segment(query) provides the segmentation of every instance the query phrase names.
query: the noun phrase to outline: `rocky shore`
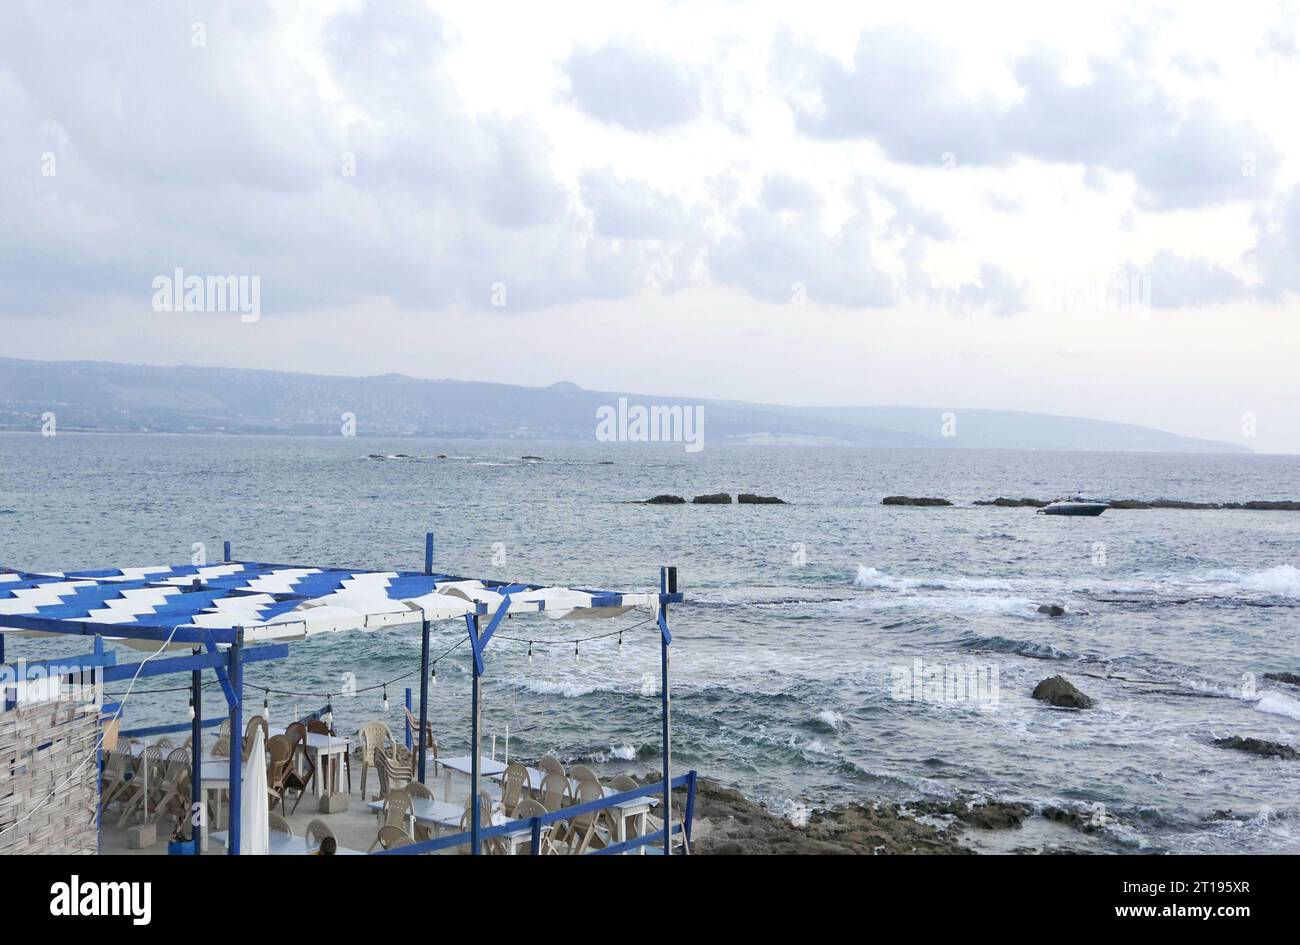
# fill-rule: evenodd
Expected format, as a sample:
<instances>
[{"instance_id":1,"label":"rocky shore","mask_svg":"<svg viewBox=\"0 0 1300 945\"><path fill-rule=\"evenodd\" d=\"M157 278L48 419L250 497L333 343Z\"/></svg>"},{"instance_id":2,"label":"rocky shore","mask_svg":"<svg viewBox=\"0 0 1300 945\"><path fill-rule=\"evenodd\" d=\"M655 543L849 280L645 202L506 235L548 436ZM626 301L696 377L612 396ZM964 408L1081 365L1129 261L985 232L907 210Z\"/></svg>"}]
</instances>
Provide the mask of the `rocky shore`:
<instances>
[{"instance_id":1,"label":"rocky shore","mask_svg":"<svg viewBox=\"0 0 1300 945\"><path fill-rule=\"evenodd\" d=\"M812 813L805 824L797 824L750 800L738 791L702 779L698 782L695 809L693 853L707 855L821 854L826 855L966 855L980 853L1052 854L1100 852L1093 820L1085 812L1051 808L1035 813L1023 804L964 799L903 804L852 804Z\"/></svg>"},{"instance_id":2,"label":"rocky shore","mask_svg":"<svg viewBox=\"0 0 1300 945\"><path fill-rule=\"evenodd\" d=\"M1109 508L1127 510L1173 509L1182 510L1236 510L1259 511L1300 511L1300 501L1284 500L1254 500L1242 502L1198 502L1158 498L1160 499L1116 499L1109 502ZM1019 498L999 497L991 500L974 500L971 505L1010 508L1043 508L1050 504L1049 500L1024 497ZM886 497L881 501L882 505L931 507L955 505L951 500L938 497L918 497L895 495Z\"/></svg>"}]
</instances>

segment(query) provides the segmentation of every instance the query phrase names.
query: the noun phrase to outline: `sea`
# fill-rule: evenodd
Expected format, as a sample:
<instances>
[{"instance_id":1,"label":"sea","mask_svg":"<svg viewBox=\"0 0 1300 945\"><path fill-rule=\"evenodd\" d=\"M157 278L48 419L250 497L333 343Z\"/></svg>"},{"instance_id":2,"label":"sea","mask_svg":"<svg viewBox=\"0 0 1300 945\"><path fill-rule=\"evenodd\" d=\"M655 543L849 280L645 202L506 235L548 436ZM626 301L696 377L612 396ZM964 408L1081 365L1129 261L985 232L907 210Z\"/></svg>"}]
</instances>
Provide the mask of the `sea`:
<instances>
[{"instance_id":1,"label":"sea","mask_svg":"<svg viewBox=\"0 0 1300 945\"><path fill-rule=\"evenodd\" d=\"M671 608L673 765L733 786L796 821L815 808L852 802L989 799L1078 812L1094 827L1087 842L1113 852L1300 853L1300 763L1224 749L1213 741L1236 735L1300 746L1300 688L1265 679L1265 673L1300 672L1300 512L1109 510L1098 518L1061 518L972 503L1001 496L1049 498L1079 491L1103 498L1300 499L1300 457L707 444L696 454L679 445L476 440L59 434L0 433L0 565L33 571L216 561L228 539L238 560L381 569L422 569L425 532L435 533L435 569L453 574L617 590L656 590L660 565L676 566L685 602ZM483 700L486 749L528 758L548 753L607 772L660 770L659 635L648 614L633 612L611 621L554 621L536 614L506 621L488 653ZM383 718L400 736L406 688L419 692L419 627L320 636L291 645L289 658L248 668L246 700L278 721L330 704L340 729ZM444 754L467 749L470 682L463 621L436 626L430 714ZM139 680L125 700L125 727L187 719L184 681L164 676ZM645 505L646 497L722 492L781 496L785 505ZM1059 673L1096 702L1087 710L1056 709L1030 697L1037 683ZM78 652L76 641L6 637L6 659ZM953 507L882 506L892 494L947 497ZM220 689L209 683L202 711L210 717L225 711ZM1060 618L1039 613L1042 604L1063 606Z\"/></svg>"}]
</instances>

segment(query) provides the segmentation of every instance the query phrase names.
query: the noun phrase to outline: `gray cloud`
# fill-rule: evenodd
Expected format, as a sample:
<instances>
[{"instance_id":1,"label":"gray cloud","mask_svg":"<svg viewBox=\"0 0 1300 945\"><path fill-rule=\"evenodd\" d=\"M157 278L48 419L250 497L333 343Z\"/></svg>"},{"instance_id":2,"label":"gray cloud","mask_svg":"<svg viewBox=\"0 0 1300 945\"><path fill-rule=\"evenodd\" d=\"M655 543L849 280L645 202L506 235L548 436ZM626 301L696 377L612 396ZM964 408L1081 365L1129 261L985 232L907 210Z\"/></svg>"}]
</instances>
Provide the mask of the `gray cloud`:
<instances>
[{"instance_id":1,"label":"gray cloud","mask_svg":"<svg viewBox=\"0 0 1300 945\"><path fill-rule=\"evenodd\" d=\"M1024 94L1012 103L971 96L961 87L946 51L924 36L898 26L863 30L851 68L782 34L776 42L773 69L784 86L799 129L807 135L829 139L870 138L892 158L909 164L936 166L950 153L958 166L1002 166L1022 157L1131 174L1138 185L1142 204L1155 209L1199 206L1266 195L1278 157L1272 144L1249 122L1230 120L1204 99L1184 106L1143 70L1147 64L1131 50L1090 60L1090 80L1077 86L1066 82L1062 57L1040 49L1014 62L1013 74ZM1243 173L1247 153L1253 156L1254 174Z\"/></svg>"},{"instance_id":2,"label":"gray cloud","mask_svg":"<svg viewBox=\"0 0 1300 945\"><path fill-rule=\"evenodd\" d=\"M1 154L0 309L12 313L57 311L78 302L117 295L149 304L151 278L179 266L194 274L259 274L267 315L383 298L417 309L489 305L493 283L505 283L508 309L628 296L663 274L663 255L653 248L591 230L587 217L550 168L550 144L534 120L470 116L443 68L452 43L442 21L417 0L364 4L336 16L323 27L325 63L349 117L321 97L316 82L283 50L270 8L256 4L153 8L145 13L21 6L10 12L0 38L0 103L9 139ZM43 154L54 155L56 174L41 174ZM191 43L196 20L206 29L205 45Z\"/></svg>"},{"instance_id":3,"label":"gray cloud","mask_svg":"<svg viewBox=\"0 0 1300 945\"><path fill-rule=\"evenodd\" d=\"M1248 297L1251 293L1248 287L1229 270L1201 258L1183 256L1168 250L1161 250L1155 254L1145 270L1127 269L1128 274L1145 276L1150 278L1150 304L1154 309L1177 309L1224 303Z\"/></svg>"},{"instance_id":4,"label":"gray cloud","mask_svg":"<svg viewBox=\"0 0 1300 945\"><path fill-rule=\"evenodd\" d=\"M687 122L700 112L701 97L697 79L682 65L671 58L632 42L611 41L592 49L577 49L569 56L563 67L569 81L571 101L587 115L599 121L640 132L658 131Z\"/></svg>"},{"instance_id":5,"label":"gray cloud","mask_svg":"<svg viewBox=\"0 0 1300 945\"><path fill-rule=\"evenodd\" d=\"M1011 316L1025 311L1027 307L1025 288L1009 271L994 264L986 263L981 265L979 277L975 281L963 284L947 296L948 303L959 311L986 310L997 316Z\"/></svg>"}]
</instances>

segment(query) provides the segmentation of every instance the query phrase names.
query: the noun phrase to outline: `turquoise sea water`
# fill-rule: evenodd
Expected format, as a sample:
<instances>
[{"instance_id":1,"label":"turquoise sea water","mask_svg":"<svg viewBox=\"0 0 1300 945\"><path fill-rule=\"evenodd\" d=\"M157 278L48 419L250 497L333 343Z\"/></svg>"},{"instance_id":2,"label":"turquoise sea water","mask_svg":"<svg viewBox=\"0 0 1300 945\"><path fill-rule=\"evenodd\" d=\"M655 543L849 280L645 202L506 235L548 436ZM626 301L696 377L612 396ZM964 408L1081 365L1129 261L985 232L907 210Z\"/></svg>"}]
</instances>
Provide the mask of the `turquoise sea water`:
<instances>
[{"instance_id":1,"label":"turquoise sea water","mask_svg":"<svg viewBox=\"0 0 1300 945\"><path fill-rule=\"evenodd\" d=\"M689 455L678 446L468 441L0 434L0 564L34 570L189 562L196 542L216 561L224 537L245 560L420 569L425 530L437 532L437 567L454 573L633 590L655 587L659 564L676 564L688 602L674 610L674 760L786 808L880 797L895 800L962 793L1107 811L1104 841L1118 849L1300 853L1300 764L1216 749L1213 738L1240 734L1300 745L1300 689L1264 681L1264 672L1300 670L1300 513L1111 510L1096 520L1035 516L1033 510L970 507L972 499L1085 491L1099 496L1207 500L1300 499L1300 458L717 446ZM576 625L535 617L510 620L488 660L484 731L522 756L550 751L617 769L658 769L658 646L653 628L631 613L616 624ZM290 659L249 669L250 702L260 707L263 686L303 694L267 696L273 719L319 705L353 678L360 688L418 670L419 633L413 628L315 638L293 646ZM447 749L465 748L469 689L464 646L440 663L430 713ZM144 681L128 704L128 725L185 718L185 695L147 691L175 683L165 678ZM691 495L719 491L780 494L787 506L645 506L633 502L663 491ZM920 667L996 677L995 699L904 686ZM1098 701L1088 712L1052 711L1028 697L1037 681L1059 672ZM342 727L384 716L381 691L331 699ZM957 508L882 508L880 498L895 493L947 496ZM74 643L10 638L8 658L73 652ZM403 690L415 677L391 685L388 721L397 731ZM575 664L572 639L621 626L626 634L582 645ZM463 624L438 629L435 654L463 638ZM1041 602L1064 604L1070 615L1055 621L1036 612ZM213 686L205 711L220 712L223 700Z\"/></svg>"}]
</instances>

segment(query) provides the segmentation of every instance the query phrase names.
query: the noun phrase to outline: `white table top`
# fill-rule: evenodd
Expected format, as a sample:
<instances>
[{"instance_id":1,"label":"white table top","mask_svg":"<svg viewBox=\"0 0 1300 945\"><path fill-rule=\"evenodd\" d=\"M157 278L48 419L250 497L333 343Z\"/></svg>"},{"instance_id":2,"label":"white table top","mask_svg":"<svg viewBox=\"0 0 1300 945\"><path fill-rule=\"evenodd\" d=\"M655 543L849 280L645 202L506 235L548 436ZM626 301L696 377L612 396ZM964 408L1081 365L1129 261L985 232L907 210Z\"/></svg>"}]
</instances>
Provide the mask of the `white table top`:
<instances>
[{"instance_id":1,"label":"white table top","mask_svg":"<svg viewBox=\"0 0 1300 945\"><path fill-rule=\"evenodd\" d=\"M464 806L426 798L412 798L412 812L417 824L443 826L458 828L464 813ZM382 812L384 804L382 800L368 802L367 807L377 812Z\"/></svg>"},{"instance_id":2,"label":"white table top","mask_svg":"<svg viewBox=\"0 0 1300 945\"><path fill-rule=\"evenodd\" d=\"M268 836L268 855L315 855L315 848L308 849L306 838L291 836L276 832L270 832ZM228 837L228 831L219 831L210 833L210 840L222 846L226 845ZM339 846L336 850L336 855L366 855L360 851Z\"/></svg>"},{"instance_id":3,"label":"white table top","mask_svg":"<svg viewBox=\"0 0 1300 945\"><path fill-rule=\"evenodd\" d=\"M439 757L437 762L442 766L467 775L471 774L472 759L469 755L461 756ZM480 755L480 774L485 777L497 777L506 770L506 764L500 761L485 757Z\"/></svg>"}]
</instances>

